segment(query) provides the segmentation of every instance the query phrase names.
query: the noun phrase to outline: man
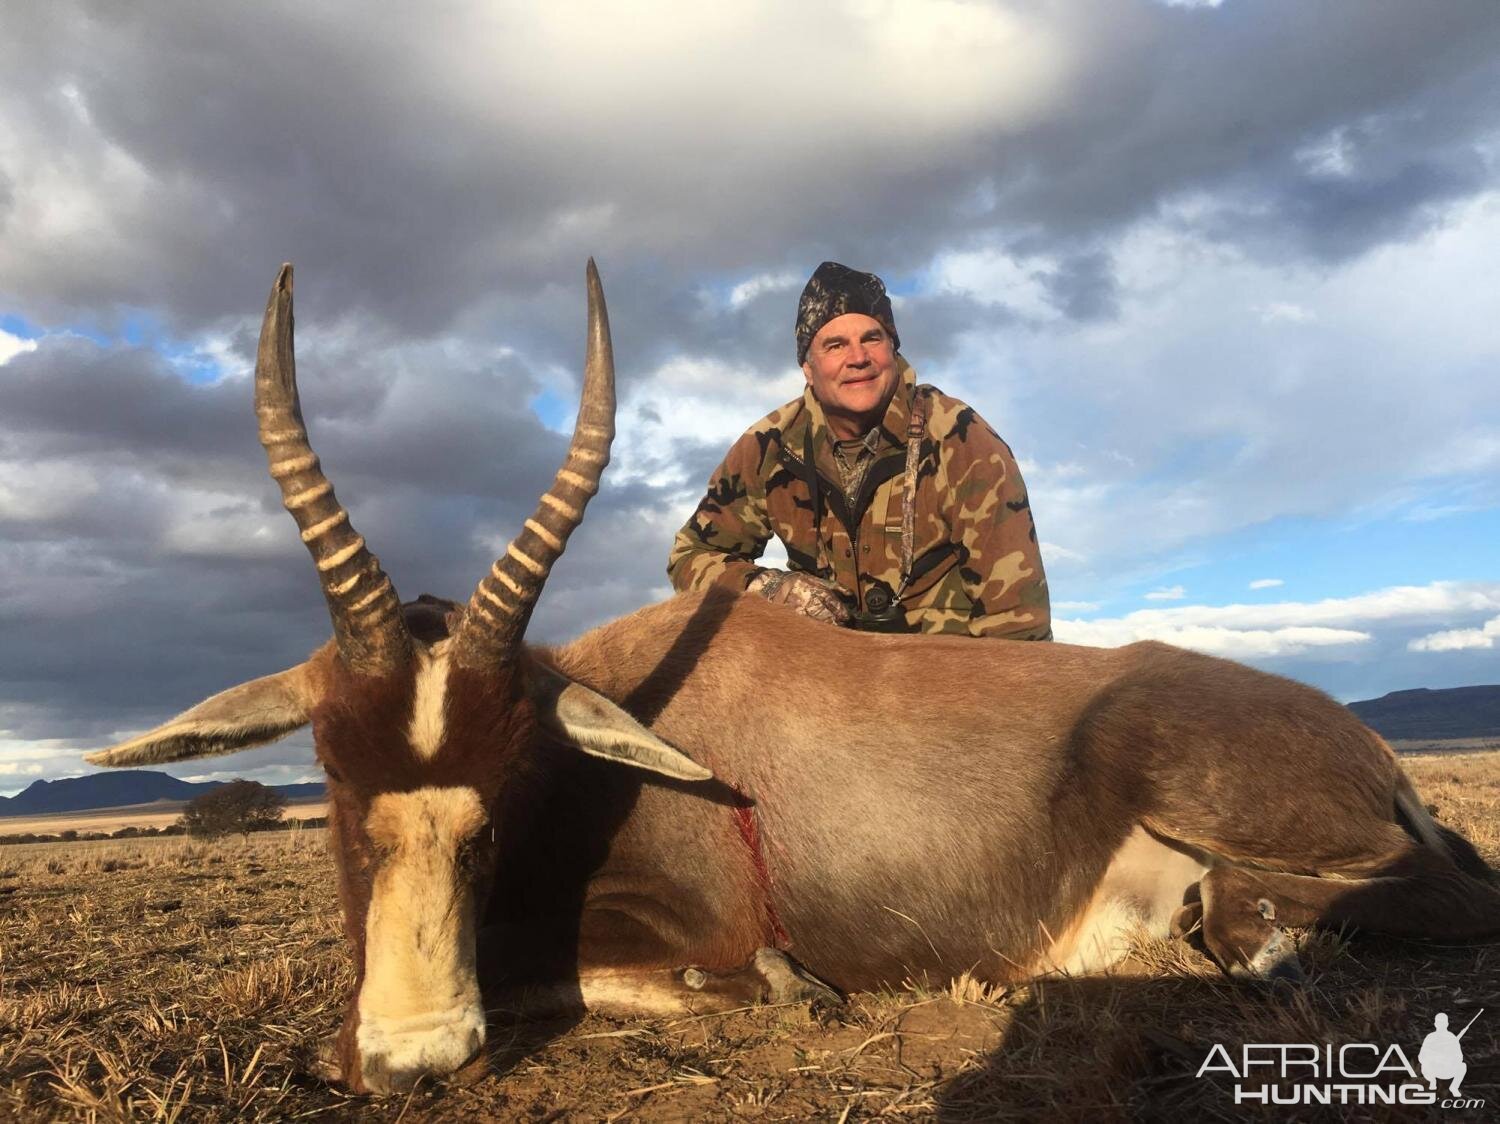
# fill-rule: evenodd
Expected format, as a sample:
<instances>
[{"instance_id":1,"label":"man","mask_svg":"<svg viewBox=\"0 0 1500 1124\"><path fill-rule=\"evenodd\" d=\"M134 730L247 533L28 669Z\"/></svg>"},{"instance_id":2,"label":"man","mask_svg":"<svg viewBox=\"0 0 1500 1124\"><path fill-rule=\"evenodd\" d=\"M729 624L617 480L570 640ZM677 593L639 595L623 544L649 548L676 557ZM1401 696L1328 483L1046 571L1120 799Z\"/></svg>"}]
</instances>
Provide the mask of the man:
<instances>
[{"instance_id":1,"label":"man","mask_svg":"<svg viewBox=\"0 0 1500 1124\"><path fill-rule=\"evenodd\" d=\"M796 327L797 352L807 383L802 397L774 411L744 433L712 476L707 494L676 538L668 563L669 577L679 591L717 586L755 593L821 620L880 631L915 631L1036 640L1051 639L1048 593L1024 483L1009 448L967 405L917 381L914 370L902 359L890 300L879 277L824 261L801 294ZM785 544L790 572L754 564L773 533Z\"/></svg>"}]
</instances>

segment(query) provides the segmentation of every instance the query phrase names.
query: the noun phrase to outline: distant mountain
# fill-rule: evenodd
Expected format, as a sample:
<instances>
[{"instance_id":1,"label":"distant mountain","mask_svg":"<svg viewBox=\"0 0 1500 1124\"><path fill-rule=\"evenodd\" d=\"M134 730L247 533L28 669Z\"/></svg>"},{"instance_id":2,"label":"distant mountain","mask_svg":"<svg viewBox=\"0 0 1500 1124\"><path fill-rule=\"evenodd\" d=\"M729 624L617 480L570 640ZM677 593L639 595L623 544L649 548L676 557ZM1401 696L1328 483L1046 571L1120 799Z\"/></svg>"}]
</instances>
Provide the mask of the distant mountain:
<instances>
[{"instance_id":1,"label":"distant mountain","mask_svg":"<svg viewBox=\"0 0 1500 1124\"><path fill-rule=\"evenodd\" d=\"M87 810L150 803L156 801L184 802L221 786L224 782L187 782L163 773L149 770L113 770L79 777L54 781L38 780L14 797L0 797L0 818ZM291 801L325 796L325 785L318 783L269 786Z\"/></svg>"},{"instance_id":2,"label":"distant mountain","mask_svg":"<svg viewBox=\"0 0 1500 1124\"><path fill-rule=\"evenodd\" d=\"M1500 737L1500 684L1444 689L1416 689L1393 692L1376 699L1350 703L1349 708L1366 724L1388 739L1438 739Z\"/></svg>"}]
</instances>

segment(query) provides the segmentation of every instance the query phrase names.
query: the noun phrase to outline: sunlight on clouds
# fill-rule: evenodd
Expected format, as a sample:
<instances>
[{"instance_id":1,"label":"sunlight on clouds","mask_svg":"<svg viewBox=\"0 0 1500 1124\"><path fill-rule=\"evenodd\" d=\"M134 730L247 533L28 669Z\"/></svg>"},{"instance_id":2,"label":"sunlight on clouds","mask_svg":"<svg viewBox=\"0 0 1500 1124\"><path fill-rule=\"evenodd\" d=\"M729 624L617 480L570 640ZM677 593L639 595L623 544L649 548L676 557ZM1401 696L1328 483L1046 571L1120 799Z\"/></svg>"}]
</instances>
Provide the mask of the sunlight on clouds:
<instances>
[{"instance_id":1,"label":"sunlight on clouds","mask_svg":"<svg viewBox=\"0 0 1500 1124\"><path fill-rule=\"evenodd\" d=\"M1062 600L1064 601L1052 601L1051 606L1054 613L1081 612L1095 612L1101 607L1098 602Z\"/></svg>"},{"instance_id":2,"label":"sunlight on clouds","mask_svg":"<svg viewBox=\"0 0 1500 1124\"><path fill-rule=\"evenodd\" d=\"M36 340L23 338L12 334L0 329L0 367L17 355L26 352L35 351L38 345Z\"/></svg>"},{"instance_id":3,"label":"sunlight on clouds","mask_svg":"<svg viewBox=\"0 0 1500 1124\"><path fill-rule=\"evenodd\" d=\"M728 296L728 304L731 309L739 309L757 297L766 293L787 291L797 287L800 277L792 272L778 272L757 275L734 286Z\"/></svg>"},{"instance_id":4,"label":"sunlight on clouds","mask_svg":"<svg viewBox=\"0 0 1500 1124\"><path fill-rule=\"evenodd\" d=\"M1408 649L1412 651L1439 652L1495 648L1496 639L1500 637L1500 616L1487 621L1481 628L1454 629L1432 633L1408 642Z\"/></svg>"},{"instance_id":5,"label":"sunlight on clouds","mask_svg":"<svg viewBox=\"0 0 1500 1124\"><path fill-rule=\"evenodd\" d=\"M179 554L231 558L260 558L288 556L291 552L290 539L285 533L282 518L241 497L219 493L180 491L172 512L172 521L161 539L164 547Z\"/></svg>"},{"instance_id":6,"label":"sunlight on clouds","mask_svg":"<svg viewBox=\"0 0 1500 1124\"><path fill-rule=\"evenodd\" d=\"M1039 548L1047 566L1057 562L1081 563L1086 561L1085 556L1078 552L1054 543L1044 541L1039 543Z\"/></svg>"},{"instance_id":7,"label":"sunlight on clouds","mask_svg":"<svg viewBox=\"0 0 1500 1124\"><path fill-rule=\"evenodd\" d=\"M0 519L18 521L64 519L87 505L100 494L99 482L87 464L58 460L49 460L44 462L0 461Z\"/></svg>"},{"instance_id":8,"label":"sunlight on clouds","mask_svg":"<svg viewBox=\"0 0 1500 1124\"><path fill-rule=\"evenodd\" d=\"M1340 125L1318 140L1302 147L1293 154L1293 159L1308 172L1325 177L1348 177L1355 171L1354 154L1347 127Z\"/></svg>"},{"instance_id":9,"label":"sunlight on clouds","mask_svg":"<svg viewBox=\"0 0 1500 1124\"><path fill-rule=\"evenodd\" d=\"M1019 259L997 248L974 251L949 252L938 256L929 268L928 286L936 292L961 294L987 305L1002 306L1026 318L1041 321L1058 321L1062 315L1049 295L1044 278L1058 266L1054 259L1035 257Z\"/></svg>"},{"instance_id":10,"label":"sunlight on clouds","mask_svg":"<svg viewBox=\"0 0 1500 1124\"><path fill-rule=\"evenodd\" d=\"M1249 659L1300 654L1314 648L1324 648L1366 643L1372 639L1371 634L1362 631L1309 627L1291 627L1275 629L1237 629L1203 626L1150 626L1133 630L1128 638L1120 639L1117 630L1107 628L1093 629L1091 625L1105 622L1055 622L1054 629L1057 639L1069 643L1087 644L1103 647L1115 647L1138 640L1156 640L1208 654L1233 659Z\"/></svg>"},{"instance_id":11,"label":"sunlight on clouds","mask_svg":"<svg viewBox=\"0 0 1500 1124\"><path fill-rule=\"evenodd\" d=\"M805 379L794 367L772 378L759 369L733 366L715 359L684 357L673 359L643 379L636 381L620 408L610 472L613 482L641 481L658 486L679 486L697 491L706 481L686 478L674 447L679 442L703 443L726 449L755 421L771 409L801 395Z\"/></svg>"},{"instance_id":12,"label":"sunlight on clouds","mask_svg":"<svg viewBox=\"0 0 1500 1124\"><path fill-rule=\"evenodd\" d=\"M1056 620L1053 627L1058 640L1112 648L1140 640L1160 640L1212 654L1237 658L1256 658L1298 654L1311 649L1363 644L1373 639L1373 627L1440 623L1468 613L1500 611L1500 582L1440 582L1421 587L1393 587L1362 595L1304 603L1286 602L1267 605L1187 606L1136 611L1119 618L1088 621ZM1500 617L1484 627L1500 626Z\"/></svg>"},{"instance_id":13,"label":"sunlight on clouds","mask_svg":"<svg viewBox=\"0 0 1500 1124\"><path fill-rule=\"evenodd\" d=\"M8 736L11 732L0 728L0 796L24 789L32 780L40 778L55 779L62 776L76 775L85 770L80 756L74 751L72 744L59 739L31 739L21 740Z\"/></svg>"},{"instance_id":14,"label":"sunlight on clouds","mask_svg":"<svg viewBox=\"0 0 1500 1124\"><path fill-rule=\"evenodd\" d=\"M840 157L862 165L920 167L929 154L977 130L1018 130L1048 117L1080 68L1080 46L1048 15L949 0L916 5L880 0L813 5L777 0L749 6L670 2L636 5L559 0L546 5L482 6L449 14L442 35L412 35L406 66L420 75L415 84L452 103L449 113L490 121L501 134L545 132L570 138L574 151L602 167L619 167L634 179L662 176L678 182L678 190L701 191L707 181L728 189L739 177L737 166L760 169L770 160L788 167L820 157L831 130L840 135ZM854 71L829 80L829 43L842 59L858 61ZM879 101L879 127L849 128L852 122L871 123L872 96ZM652 156L645 162L638 157L644 128ZM664 232L672 220L658 213Z\"/></svg>"},{"instance_id":15,"label":"sunlight on clouds","mask_svg":"<svg viewBox=\"0 0 1500 1124\"><path fill-rule=\"evenodd\" d=\"M1264 323L1284 322L1291 323L1311 323L1317 319L1316 314L1301 305L1284 301L1272 301L1255 308Z\"/></svg>"}]
</instances>

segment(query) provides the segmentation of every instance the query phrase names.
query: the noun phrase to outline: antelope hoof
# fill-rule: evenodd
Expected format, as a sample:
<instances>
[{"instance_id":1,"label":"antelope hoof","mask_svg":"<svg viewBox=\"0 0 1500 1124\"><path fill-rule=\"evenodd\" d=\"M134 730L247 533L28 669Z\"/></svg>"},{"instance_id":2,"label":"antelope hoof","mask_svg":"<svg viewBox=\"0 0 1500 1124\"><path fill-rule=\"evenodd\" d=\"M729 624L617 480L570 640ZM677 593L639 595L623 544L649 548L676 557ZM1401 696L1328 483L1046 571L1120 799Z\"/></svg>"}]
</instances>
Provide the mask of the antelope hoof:
<instances>
[{"instance_id":1,"label":"antelope hoof","mask_svg":"<svg viewBox=\"0 0 1500 1124\"><path fill-rule=\"evenodd\" d=\"M845 999L838 991L814 976L777 949L764 946L755 953L753 964L768 986L770 1001L774 1003L809 1002L815 1011L841 1007Z\"/></svg>"}]
</instances>

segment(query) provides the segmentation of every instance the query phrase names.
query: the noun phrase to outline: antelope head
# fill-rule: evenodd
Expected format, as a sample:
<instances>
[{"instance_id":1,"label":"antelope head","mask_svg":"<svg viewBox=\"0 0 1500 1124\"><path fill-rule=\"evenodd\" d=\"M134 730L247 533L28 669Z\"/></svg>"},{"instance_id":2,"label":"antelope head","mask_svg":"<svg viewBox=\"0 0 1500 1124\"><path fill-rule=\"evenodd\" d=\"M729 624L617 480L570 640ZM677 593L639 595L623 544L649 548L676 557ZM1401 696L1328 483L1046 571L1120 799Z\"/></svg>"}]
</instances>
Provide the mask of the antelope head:
<instances>
[{"instance_id":1,"label":"antelope head","mask_svg":"<svg viewBox=\"0 0 1500 1124\"><path fill-rule=\"evenodd\" d=\"M87 757L94 765L139 766L223 754L274 741L309 723L327 780L341 901L358 980L335 1046L344 1082L359 1091L391 1092L462 1066L483 1045L486 1021L476 974L476 922L501 857L496 844L534 759L529 750L542 734L586 752L680 779L702 780L711 774L652 735L612 702L524 657L523 633L548 575L600 483L614 433L613 362L602 287L592 260L588 266L588 344L582 400L567 458L534 511L463 607L425 599L403 607L389 578L350 521L310 445L299 402L294 361L291 265L283 265L269 296L257 356L254 403L271 473L314 561L332 621L333 638L303 663L217 694L149 732Z\"/></svg>"}]
</instances>

